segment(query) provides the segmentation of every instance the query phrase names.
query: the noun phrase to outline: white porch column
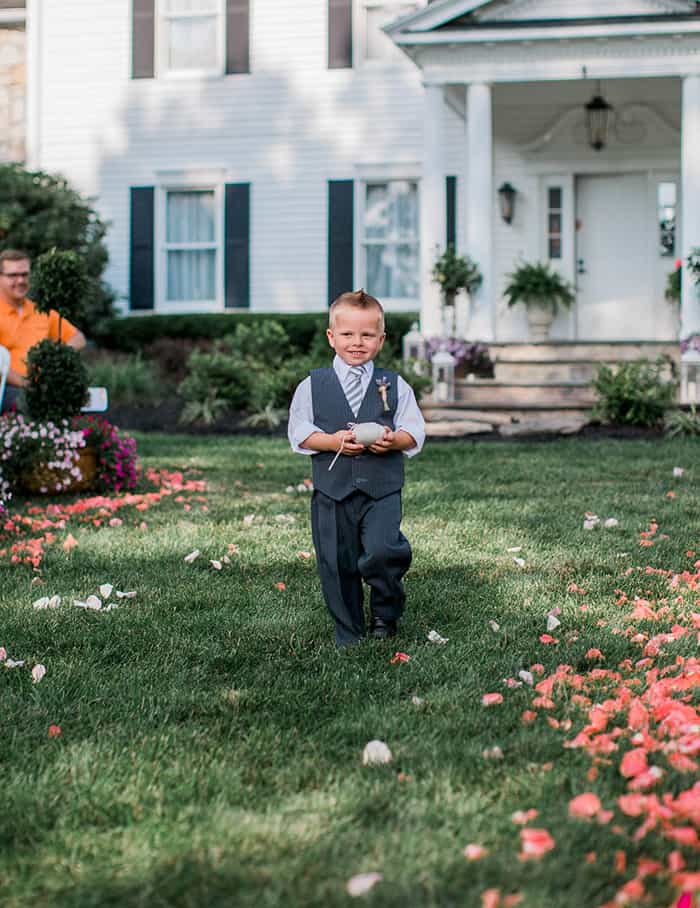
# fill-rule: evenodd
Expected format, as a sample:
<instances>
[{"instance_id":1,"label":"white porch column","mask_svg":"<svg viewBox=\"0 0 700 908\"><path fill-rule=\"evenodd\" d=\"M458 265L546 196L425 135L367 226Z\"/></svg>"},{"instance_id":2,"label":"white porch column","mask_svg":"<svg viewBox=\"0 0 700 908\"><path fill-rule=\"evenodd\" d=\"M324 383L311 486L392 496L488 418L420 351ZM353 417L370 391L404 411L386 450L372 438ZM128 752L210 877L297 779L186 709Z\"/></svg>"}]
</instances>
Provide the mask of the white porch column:
<instances>
[{"instance_id":1,"label":"white porch column","mask_svg":"<svg viewBox=\"0 0 700 908\"><path fill-rule=\"evenodd\" d=\"M490 84L472 83L467 86L467 212L467 253L478 265L483 275L483 283L472 299L472 313L470 321L470 340L493 340L495 336L495 302L492 284L493 258L492 220L495 201L493 189L493 149L492 92Z\"/></svg>"},{"instance_id":2,"label":"white porch column","mask_svg":"<svg viewBox=\"0 0 700 908\"><path fill-rule=\"evenodd\" d=\"M442 333L441 295L439 285L433 282L431 274L434 263L445 247L446 227L446 201L444 151L444 89L442 85L424 84L423 127L424 131L423 166L420 197L421 301L421 331L426 336L436 336Z\"/></svg>"},{"instance_id":3,"label":"white porch column","mask_svg":"<svg viewBox=\"0 0 700 908\"><path fill-rule=\"evenodd\" d=\"M682 189L682 254L684 263L691 249L700 245L700 75L684 76L682 83L682 149L681 153ZM688 275L684 268L682 286L681 323L680 336L682 340L692 334L700 334L700 302L697 285L689 279ZM700 359L700 354L689 352L683 359Z\"/></svg>"}]
</instances>

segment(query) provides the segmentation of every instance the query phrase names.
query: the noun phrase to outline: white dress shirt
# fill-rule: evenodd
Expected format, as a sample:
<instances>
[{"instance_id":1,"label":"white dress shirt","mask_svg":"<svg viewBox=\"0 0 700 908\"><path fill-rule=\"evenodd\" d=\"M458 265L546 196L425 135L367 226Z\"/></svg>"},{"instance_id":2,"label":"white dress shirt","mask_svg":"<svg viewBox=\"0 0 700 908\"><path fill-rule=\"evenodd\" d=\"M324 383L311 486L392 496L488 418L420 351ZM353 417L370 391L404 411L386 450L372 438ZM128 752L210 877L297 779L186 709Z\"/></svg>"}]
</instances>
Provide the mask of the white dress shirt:
<instances>
[{"instance_id":1,"label":"white dress shirt","mask_svg":"<svg viewBox=\"0 0 700 908\"><path fill-rule=\"evenodd\" d=\"M313 423L313 406L310 375L299 384L294 394L289 411L288 436L292 448L296 453L312 455L319 452L301 447L301 443L313 433L322 431ZM398 376L397 390L398 394L398 401L394 419L395 431L403 430L407 432L415 439L417 445L402 452L409 457L418 454L422 449L425 438L425 427L423 417L417 404L413 390L404 379ZM350 367L339 356L335 355L332 365L343 389ZM362 387L364 395L372 379L374 371L374 363L370 361L363 365Z\"/></svg>"}]
</instances>

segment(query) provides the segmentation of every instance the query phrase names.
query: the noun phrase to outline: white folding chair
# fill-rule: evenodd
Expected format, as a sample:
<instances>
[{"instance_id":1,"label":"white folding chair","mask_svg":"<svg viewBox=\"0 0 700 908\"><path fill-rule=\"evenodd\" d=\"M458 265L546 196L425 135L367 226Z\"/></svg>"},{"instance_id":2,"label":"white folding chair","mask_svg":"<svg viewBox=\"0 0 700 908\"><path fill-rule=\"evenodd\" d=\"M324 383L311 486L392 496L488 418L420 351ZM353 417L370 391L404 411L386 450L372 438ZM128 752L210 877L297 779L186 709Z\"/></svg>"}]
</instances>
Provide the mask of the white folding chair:
<instances>
[{"instance_id":1,"label":"white folding chair","mask_svg":"<svg viewBox=\"0 0 700 908\"><path fill-rule=\"evenodd\" d=\"M7 348L0 346L0 409L1 411L3 401L7 378L10 367L10 354Z\"/></svg>"}]
</instances>

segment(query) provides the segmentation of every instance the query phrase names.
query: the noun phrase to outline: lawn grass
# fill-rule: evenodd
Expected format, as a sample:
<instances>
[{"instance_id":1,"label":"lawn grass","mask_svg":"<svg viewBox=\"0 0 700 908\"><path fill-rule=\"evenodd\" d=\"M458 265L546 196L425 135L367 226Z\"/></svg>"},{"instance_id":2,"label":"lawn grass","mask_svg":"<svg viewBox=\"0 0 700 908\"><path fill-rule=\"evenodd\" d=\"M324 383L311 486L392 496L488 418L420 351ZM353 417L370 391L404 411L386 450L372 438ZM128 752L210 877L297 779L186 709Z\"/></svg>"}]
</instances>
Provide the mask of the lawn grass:
<instances>
[{"instance_id":1,"label":"lawn grass","mask_svg":"<svg viewBox=\"0 0 700 908\"><path fill-rule=\"evenodd\" d=\"M307 477L308 464L281 440L147 436L137 438L145 466L199 470L208 485L205 508L192 496L172 496L146 512L120 512L124 525L72 528L79 545L67 554L58 543L47 550L38 587L28 566L0 563L0 641L12 658L45 663L48 675L33 685L27 668L1 671L0 752L3 803L0 824L0 898L6 907L164 906L341 906L354 903L344 889L352 875L377 869L384 879L357 902L375 906L481 906L481 893L490 887L522 892L526 908L593 908L612 898L628 876L614 871L614 852L663 860L673 846L657 839L632 842L629 821L623 831L568 817L567 806L573 796L592 790L612 809L626 785L613 766L589 782L587 754L562 747L567 735L541 721L526 727L521 720L533 691L503 687L503 679L542 662L548 675L563 661L583 672L591 646L604 652L606 668L640 656L640 647L615 630L621 624L616 589L656 599L668 595L668 579L635 568L693 569L687 550L700 549L697 443L688 442L435 443L407 467L403 528L414 549L414 564L407 578L408 606L399 639L336 651L313 561L297 554L311 548L308 495L284 491ZM528 807L540 811L535 825L550 830L557 847L538 861L518 861L519 832L510 815ZM69 605L106 582L139 595L111 613L87 612ZM389 766L362 767L362 749L374 737L387 742L395 757ZM558 646L540 643L548 611L561 607ZM582 530L586 511L620 520L619 528ZM61 609L34 611L32 600L56 593L65 598ZM466 862L461 850L472 841L490 850L483 860ZM654 517L660 525L653 547L640 548L639 537ZM680 773L666 777L663 790L678 791L693 783ZM671 890L660 883L647 904L668 906ZM240 549L219 572L210 566L232 543ZM697 639L674 643L673 655L697 653ZM505 703L485 709L481 696L502 691ZM431 628L450 639L444 647L426 642ZM411 655L410 663L390 664L395 649ZM485 759L483 751L500 746L505 759ZM182 558L195 548L203 554L189 565ZM671 477L676 464L687 469L682 480ZM50 724L61 726L61 737L48 738Z\"/></svg>"}]
</instances>

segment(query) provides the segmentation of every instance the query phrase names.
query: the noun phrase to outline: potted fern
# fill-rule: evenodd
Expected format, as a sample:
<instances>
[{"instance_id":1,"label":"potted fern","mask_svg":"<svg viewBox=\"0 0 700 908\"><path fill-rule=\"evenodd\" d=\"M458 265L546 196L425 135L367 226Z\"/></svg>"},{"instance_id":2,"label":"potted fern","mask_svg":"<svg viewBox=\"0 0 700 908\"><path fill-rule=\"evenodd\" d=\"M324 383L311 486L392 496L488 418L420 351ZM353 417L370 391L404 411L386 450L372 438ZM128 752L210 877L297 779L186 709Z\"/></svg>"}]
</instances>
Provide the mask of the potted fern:
<instances>
[{"instance_id":1,"label":"potted fern","mask_svg":"<svg viewBox=\"0 0 700 908\"><path fill-rule=\"evenodd\" d=\"M533 341L538 342L546 341L554 318L560 310L569 308L575 300L574 288L562 276L545 263L538 262L532 263L522 262L508 277L508 283L504 291L508 306L512 307L521 302L526 306L530 336Z\"/></svg>"},{"instance_id":2,"label":"potted fern","mask_svg":"<svg viewBox=\"0 0 700 908\"><path fill-rule=\"evenodd\" d=\"M449 336L454 332L456 299L459 291L464 290L470 295L476 291L483 281L483 277L477 264L467 256L461 256L456 253L454 245L450 243L435 262L432 271L432 280L440 286L443 308L443 319L445 323L445 334Z\"/></svg>"}]
</instances>

